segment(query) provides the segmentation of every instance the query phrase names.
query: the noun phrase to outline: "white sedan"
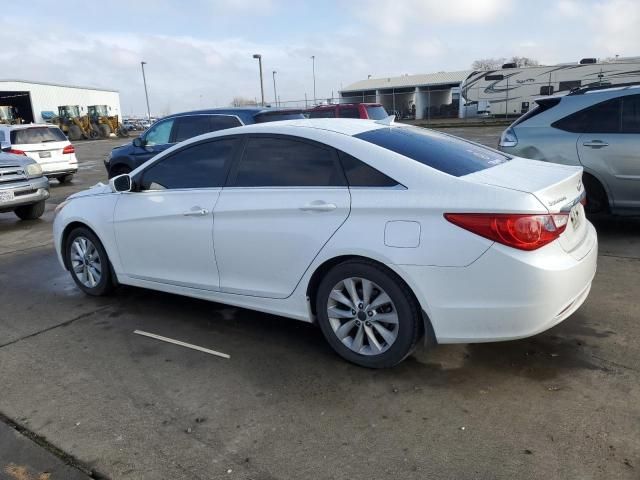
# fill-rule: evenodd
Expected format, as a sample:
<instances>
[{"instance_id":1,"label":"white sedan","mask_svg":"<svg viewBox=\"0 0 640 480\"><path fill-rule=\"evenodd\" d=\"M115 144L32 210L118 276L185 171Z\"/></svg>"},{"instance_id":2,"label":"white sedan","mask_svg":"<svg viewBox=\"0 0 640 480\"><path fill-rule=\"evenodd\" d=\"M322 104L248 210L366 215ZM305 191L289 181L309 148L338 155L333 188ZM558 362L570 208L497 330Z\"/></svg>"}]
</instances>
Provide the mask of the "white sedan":
<instances>
[{"instance_id":1,"label":"white sedan","mask_svg":"<svg viewBox=\"0 0 640 480\"><path fill-rule=\"evenodd\" d=\"M195 297L317 323L330 344L343 358L365 367L392 367L409 355L424 335L428 344L497 341L531 336L552 327L576 311L588 295L596 268L597 237L583 210L582 169L517 158L443 133L381 121L322 119L265 123L206 134L173 146L130 173L74 195L58 207L54 227L55 244L61 264L70 272L78 287L90 295L102 295L119 283Z\"/></svg>"}]
</instances>

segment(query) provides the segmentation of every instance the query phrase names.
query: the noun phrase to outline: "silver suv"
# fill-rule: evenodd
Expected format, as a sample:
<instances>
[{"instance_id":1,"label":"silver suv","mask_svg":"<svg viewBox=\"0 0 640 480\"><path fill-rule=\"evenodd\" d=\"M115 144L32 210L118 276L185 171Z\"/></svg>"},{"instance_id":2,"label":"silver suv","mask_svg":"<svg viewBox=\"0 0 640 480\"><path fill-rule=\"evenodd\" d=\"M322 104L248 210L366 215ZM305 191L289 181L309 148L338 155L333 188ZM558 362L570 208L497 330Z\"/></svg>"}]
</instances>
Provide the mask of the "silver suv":
<instances>
[{"instance_id":1,"label":"silver suv","mask_svg":"<svg viewBox=\"0 0 640 480\"><path fill-rule=\"evenodd\" d=\"M41 166L34 160L26 156L6 153L0 153L0 213L12 211L21 219L28 220L39 218L44 213L46 200L49 196L49 180L44 176Z\"/></svg>"},{"instance_id":2,"label":"silver suv","mask_svg":"<svg viewBox=\"0 0 640 480\"><path fill-rule=\"evenodd\" d=\"M537 106L517 120L503 132L499 145L500 150L516 156L569 165L583 166L584 170L583 180L587 193L587 210L592 213L605 212L620 214L640 214L640 84L578 88L563 96L552 96L536 100Z\"/></svg>"}]
</instances>

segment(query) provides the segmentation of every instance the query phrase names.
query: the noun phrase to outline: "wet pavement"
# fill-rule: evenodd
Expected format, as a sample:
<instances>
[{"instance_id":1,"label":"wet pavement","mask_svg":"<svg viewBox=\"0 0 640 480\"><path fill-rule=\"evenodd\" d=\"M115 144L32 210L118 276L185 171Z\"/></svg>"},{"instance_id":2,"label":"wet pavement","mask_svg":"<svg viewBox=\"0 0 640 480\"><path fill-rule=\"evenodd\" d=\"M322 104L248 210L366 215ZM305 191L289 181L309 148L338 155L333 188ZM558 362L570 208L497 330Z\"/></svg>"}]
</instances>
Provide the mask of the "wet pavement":
<instances>
[{"instance_id":1,"label":"wet pavement","mask_svg":"<svg viewBox=\"0 0 640 480\"><path fill-rule=\"evenodd\" d=\"M83 469L111 479L236 479L494 478L633 479L640 478L640 301L640 221L599 218L600 252L598 271L590 297L577 313L555 328L530 339L504 343L439 346L427 353L423 348L393 370L371 371L347 364L332 353L318 329L305 323L212 303L124 286L107 298L91 298L80 293L54 256L50 238L53 207L71 193L107 179L100 160L120 140L78 143L77 148L82 170L70 186L59 186L52 180L52 197L43 220L19 223L11 214L0 214L0 413L28 434L44 439L37 454L26 454L30 464L12 452L28 439L0 422L0 467L24 466L31 478L50 471L49 480L75 478L36 461L41 453L73 458ZM230 354L229 360L132 334L137 328ZM495 146L501 127L448 130ZM18 478L13 474L0 471L0 480Z\"/></svg>"}]
</instances>

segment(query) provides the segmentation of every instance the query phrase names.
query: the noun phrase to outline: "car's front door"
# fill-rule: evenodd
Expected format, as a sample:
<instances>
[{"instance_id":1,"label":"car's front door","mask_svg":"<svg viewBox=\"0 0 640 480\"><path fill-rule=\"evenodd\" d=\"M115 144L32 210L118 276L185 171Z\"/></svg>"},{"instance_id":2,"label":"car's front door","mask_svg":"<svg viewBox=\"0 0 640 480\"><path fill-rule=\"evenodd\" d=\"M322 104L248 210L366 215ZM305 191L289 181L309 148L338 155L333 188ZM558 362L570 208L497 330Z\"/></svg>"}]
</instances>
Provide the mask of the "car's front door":
<instances>
[{"instance_id":1,"label":"car's front door","mask_svg":"<svg viewBox=\"0 0 640 480\"><path fill-rule=\"evenodd\" d=\"M222 139L187 146L149 165L134 179L135 191L121 194L116 205L114 216L114 229L123 272L134 278L201 289L214 290L219 289L219 278L213 246L213 211L227 175L238 139L226 137Z\"/></svg>"},{"instance_id":2,"label":"car's front door","mask_svg":"<svg viewBox=\"0 0 640 480\"><path fill-rule=\"evenodd\" d=\"M640 209L640 156L637 149L640 144L640 95L630 95L603 102L587 110L588 118L585 123L587 132L580 135L577 142L578 155L583 166L592 171L600 173L600 177L606 182L614 204L618 208Z\"/></svg>"},{"instance_id":3,"label":"car's front door","mask_svg":"<svg viewBox=\"0 0 640 480\"><path fill-rule=\"evenodd\" d=\"M335 150L323 145L285 136L251 136L246 141L242 157L230 173L230 180L222 192L215 209L214 242L222 291L260 297L285 298L291 294L309 266L325 244L346 220L350 210L350 195Z\"/></svg>"}]
</instances>

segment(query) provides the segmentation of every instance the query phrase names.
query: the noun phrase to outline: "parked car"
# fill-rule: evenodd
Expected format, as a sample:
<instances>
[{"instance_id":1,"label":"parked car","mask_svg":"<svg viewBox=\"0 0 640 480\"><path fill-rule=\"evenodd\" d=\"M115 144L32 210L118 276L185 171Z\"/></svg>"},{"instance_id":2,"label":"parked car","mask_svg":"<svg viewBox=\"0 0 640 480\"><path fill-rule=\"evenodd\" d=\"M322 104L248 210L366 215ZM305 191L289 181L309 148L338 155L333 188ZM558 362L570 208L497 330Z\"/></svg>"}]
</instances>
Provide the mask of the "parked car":
<instances>
[{"instance_id":1,"label":"parked car","mask_svg":"<svg viewBox=\"0 0 640 480\"><path fill-rule=\"evenodd\" d=\"M385 109L381 104L375 103L346 103L340 104L323 105L317 106L306 111L308 118L354 118L380 120L389 116Z\"/></svg>"},{"instance_id":2,"label":"parked car","mask_svg":"<svg viewBox=\"0 0 640 480\"><path fill-rule=\"evenodd\" d=\"M266 123L216 132L179 143L132 172L75 195L59 206L54 223L54 239L59 260L81 290L91 295L104 295L117 283L181 294L317 323L332 347L347 360L368 367L390 367L408 356L424 334L431 343L483 342L521 338L542 332L570 316L587 298L596 267L597 245L596 231L583 214L582 168L519 159L449 135L405 125L358 120L323 119Z\"/></svg>"},{"instance_id":3,"label":"parked car","mask_svg":"<svg viewBox=\"0 0 640 480\"><path fill-rule=\"evenodd\" d=\"M46 200L49 196L49 181L43 174L41 166L34 160L26 156L1 152L0 157L0 213L12 211L21 219L28 220L39 218L44 213Z\"/></svg>"},{"instance_id":4,"label":"parked car","mask_svg":"<svg viewBox=\"0 0 640 480\"><path fill-rule=\"evenodd\" d=\"M640 84L621 86L586 87L577 89L566 95L536 99L537 106L517 120L503 132L499 145L500 150L514 155L568 165L582 166L584 170L584 182L587 193L587 209L591 212L610 212L618 214L638 214L640 210L640 107Z\"/></svg>"},{"instance_id":5,"label":"parked car","mask_svg":"<svg viewBox=\"0 0 640 480\"><path fill-rule=\"evenodd\" d=\"M69 183L78 169L78 164L74 147L62 131L57 126L45 124L25 124L23 125L0 125L0 144L3 151L32 158L41 166L45 175L50 178L55 178L61 183Z\"/></svg>"},{"instance_id":6,"label":"parked car","mask_svg":"<svg viewBox=\"0 0 640 480\"><path fill-rule=\"evenodd\" d=\"M303 118L302 110L287 110L267 109L260 107L249 107L247 108L224 108L187 112L171 115L159 120L141 135L130 143L114 148L104 161L109 178L131 171L141 165L154 156L170 147L174 144L202 134L249 124L290 119Z\"/></svg>"}]
</instances>

